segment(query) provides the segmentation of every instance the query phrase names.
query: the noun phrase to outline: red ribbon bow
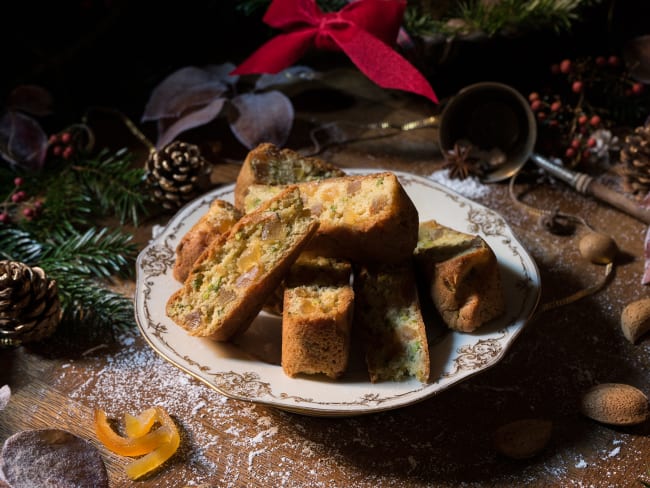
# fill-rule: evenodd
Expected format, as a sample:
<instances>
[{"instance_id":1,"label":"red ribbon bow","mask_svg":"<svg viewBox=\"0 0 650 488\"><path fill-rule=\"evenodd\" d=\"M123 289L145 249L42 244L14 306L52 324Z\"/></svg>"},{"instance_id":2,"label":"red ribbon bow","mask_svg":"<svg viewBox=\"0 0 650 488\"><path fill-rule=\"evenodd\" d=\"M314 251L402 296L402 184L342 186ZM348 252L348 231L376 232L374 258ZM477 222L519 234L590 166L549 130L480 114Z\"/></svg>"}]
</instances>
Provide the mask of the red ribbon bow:
<instances>
[{"instance_id":1,"label":"red ribbon bow","mask_svg":"<svg viewBox=\"0 0 650 488\"><path fill-rule=\"evenodd\" d=\"M312 45L319 49L342 50L366 76L378 85L384 88L403 90L421 95L437 103L438 99L430 85L417 69L389 46L396 41L406 4L405 0L359 0L351 2L337 12L323 13L314 0L273 0L263 18L264 22L272 27L285 31L262 46L234 70L232 74L276 73L294 64Z\"/></svg>"}]
</instances>

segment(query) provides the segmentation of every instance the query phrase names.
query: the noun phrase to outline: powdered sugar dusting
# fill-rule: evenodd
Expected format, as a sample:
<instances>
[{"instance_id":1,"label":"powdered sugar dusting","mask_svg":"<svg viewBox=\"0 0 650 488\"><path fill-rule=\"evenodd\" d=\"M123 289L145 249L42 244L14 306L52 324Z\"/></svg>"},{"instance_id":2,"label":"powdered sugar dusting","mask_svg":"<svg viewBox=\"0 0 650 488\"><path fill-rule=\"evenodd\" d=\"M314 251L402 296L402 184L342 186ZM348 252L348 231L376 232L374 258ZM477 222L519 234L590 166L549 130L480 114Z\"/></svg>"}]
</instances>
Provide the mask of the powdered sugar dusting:
<instances>
[{"instance_id":1,"label":"powdered sugar dusting","mask_svg":"<svg viewBox=\"0 0 650 488\"><path fill-rule=\"evenodd\" d=\"M474 177L470 177L463 179L455 179L448 177L448 170L440 170L431 174L430 178L434 181L467 198L476 199L483 197L490 192L490 187Z\"/></svg>"}]
</instances>

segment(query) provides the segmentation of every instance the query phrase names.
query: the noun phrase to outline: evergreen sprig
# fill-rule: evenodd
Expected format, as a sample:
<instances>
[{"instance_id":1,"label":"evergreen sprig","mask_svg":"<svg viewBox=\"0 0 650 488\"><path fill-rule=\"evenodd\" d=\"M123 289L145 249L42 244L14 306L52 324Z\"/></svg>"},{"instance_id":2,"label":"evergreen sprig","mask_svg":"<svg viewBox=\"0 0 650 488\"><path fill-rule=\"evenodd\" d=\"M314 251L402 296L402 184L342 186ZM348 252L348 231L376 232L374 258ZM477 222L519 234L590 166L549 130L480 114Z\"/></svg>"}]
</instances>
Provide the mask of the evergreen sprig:
<instances>
[{"instance_id":1,"label":"evergreen sprig","mask_svg":"<svg viewBox=\"0 0 650 488\"><path fill-rule=\"evenodd\" d=\"M71 324L81 324L85 327L98 328L111 328L126 329L133 327L133 305L131 300L123 295L106 288L104 284L92 279L87 276L83 276L65 266L59 268L53 265L49 270L49 274L56 279L63 311L63 320Z\"/></svg>"},{"instance_id":2,"label":"evergreen sprig","mask_svg":"<svg viewBox=\"0 0 650 488\"><path fill-rule=\"evenodd\" d=\"M39 241L27 231L16 228L0 228L0 256L4 259L22 262L30 266L40 266L48 276L57 281L59 293L62 303L64 319L89 326L109 327L114 326L122 327L133 323L133 309L131 300L106 288L107 283L114 275L131 276L136 249L131 242L132 236L113 230L91 228L82 233L67 224L44 242Z\"/></svg>"},{"instance_id":3,"label":"evergreen sprig","mask_svg":"<svg viewBox=\"0 0 650 488\"><path fill-rule=\"evenodd\" d=\"M102 214L112 212L123 223L130 221L137 225L139 215L145 211L145 204L144 193L140 188L144 180L145 172L144 168L133 168L131 155L126 149L122 149L111 155L107 150L102 151L94 158L87 159L84 164L74 164L72 168L78 180L94 198L99 205Z\"/></svg>"},{"instance_id":4,"label":"evergreen sprig","mask_svg":"<svg viewBox=\"0 0 650 488\"><path fill-rule=\"evenodd\" d=\"M69 160L61 158L49 160L41 171L17 173L15 168L9 169L0 165L1 189L6 198L2 211L10 213L10 218L0 223L0 258L41 267L49 277L57 281L59 295L62 303L64 320L75 330L80 326L93 331L98 327L124 327L133 324L133 305L131 299L111 290L109 286L113 277L132 277L137 249L130 234L121 228L111 229L99 226L97 222L107 219L137 225L145 213L148 199L144 186L145 170L141 167L134 167L130 153L123 149L115 152L104 150L94 155L82 154ZM37 213L28 218L23 215L23 209L33 208L37 202L42 203ZM11 197L18 189L26 195L14 203ZM16 182L16 177L20 178L20 187Z\"/></svg>"},{"instance_id":5,"label":"evergreen sprig","mask_svg":"<svg viewBox=\"0 0 650 488\"><path fill-rule=\"evenodd\" d=\"M136 249L132 242L132 236L116 230L109 232L108 228L88 228L83 234L70 227L58 230L44 246L39 265L44 268L52 267L81 275L92 275L98 278L109 278L114 275L130 276L132 261L128 258L135 255Z\"/></svg>"},{"instance_id":6,"label":"evergreen sprig","mask_svg":"<svg viewBox=\"0 0 650 488\"><path fill-rule=\"evenodd\" d=\"M579 9L594 2L594 0L535 0L531 1L517 0L503 0L493 4L473 0L459 4L459 17L466 21L476 30L481 30L489 36L493 36L503 32L520 32L545 28L550 28L557 32L570 29L572 23L579 19Z\"/></svg>"},{"instance_id":7,"label":"evergreen sprig","mask_svg":"<svg viewBox=\"0 0 650 488\"><path fill-rule=\"evenodd\" d=\"M43 245L28 232L21 229L6 226L0 227L0 257L5 260L12 260L22 262L29 266L33 266L37 264L43 251Z\"/></svg>"}]
</instances>

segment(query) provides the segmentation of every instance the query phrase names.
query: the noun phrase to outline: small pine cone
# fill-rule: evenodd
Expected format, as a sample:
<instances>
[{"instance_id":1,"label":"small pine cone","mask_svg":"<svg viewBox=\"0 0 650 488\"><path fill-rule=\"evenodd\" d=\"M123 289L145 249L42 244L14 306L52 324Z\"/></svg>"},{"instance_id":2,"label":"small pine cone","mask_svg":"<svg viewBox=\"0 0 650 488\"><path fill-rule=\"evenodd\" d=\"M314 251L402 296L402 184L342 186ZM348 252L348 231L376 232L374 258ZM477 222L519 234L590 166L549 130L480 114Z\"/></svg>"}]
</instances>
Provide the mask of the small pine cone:
<instances>
[{"instance_id":1,"label":"small pine cone","mask_svg":"<svg viewBox=\"0 0 650 488\"><path fill-rule=\"evenodd\" d=\"M175 211L183 205L198 196L202 191L211 170L211 166L202 156L197 146L179 141L174 141L159 151L152 152L147 162L147 182L152 192L153 200L168 210Z\"/></svg>"},{"instance_id":2,"label":"small pine cone","mask_svg":"<svg viewBox=\"0 0 650 488\"><path fill-rule=\"evenodd\" d=\"M56 281L48 278L43 270L39 267L31 267L20 262L4 260L0 262L0 345L4 346L15 347L23 343L39 341L52 335L61 320L61 304Z\"/></svg>"},{"instance_id":3,"label":"small pine cone","mask_svg":"<svg viewBox=\"0 0 650 488\"><path fill-rule=\"evenodd\" d=\"M620 153L621 167L619 171L623 177L623 190L642 200L650 191L650 122L642 126L636 128L634 132L626 137Z\"/></svg>"}]
</instances>

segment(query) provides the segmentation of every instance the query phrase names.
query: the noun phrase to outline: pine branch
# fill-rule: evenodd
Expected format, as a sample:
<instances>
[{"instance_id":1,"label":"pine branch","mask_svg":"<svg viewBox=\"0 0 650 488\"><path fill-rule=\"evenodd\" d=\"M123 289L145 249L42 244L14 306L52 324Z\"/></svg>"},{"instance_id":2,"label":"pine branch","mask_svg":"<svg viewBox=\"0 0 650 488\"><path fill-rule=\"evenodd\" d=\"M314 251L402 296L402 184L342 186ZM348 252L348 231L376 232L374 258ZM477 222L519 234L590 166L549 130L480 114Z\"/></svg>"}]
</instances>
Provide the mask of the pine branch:
<instances>
[{"instance_id":1,"label":"pine branch","mask_svg":"<svg viewBox=\"0 0 650 488\"><path fill-rule=\"evenodd\" d=\"M0 257L7 260L20 261L30 266L34 266L38 263L43 252L43 247L41 243L34 239L30 233L20 229L6 226L0 228Z\"/></svg>"},{"instance_id":2,"label":"pine branch","mask_svg":"<svg viewBox=\"0 0 650 488\"><path fill-rule=\"evenodd\" d=\"M53 235L48 241L44 249L40 265L45 269L54 268L82 275L90 275L100 278L109 278L113 275L131 276L132 272L132 266L136 252L136 248L131 242L133 236L124 234L117 230L109 232L107 228L97 229L92 227L82 234L70 227L64 227Z\"/></svg>"},{"instance_id":3,"label":"pine branch","mask_svg":"<svg viewBox=\"0 0 650 488\"><path fill-rule=\"evenodd\" d=\"M63 267L52 267L48 270L50 276L57 281L63 312L63 320L78 324L82 324L86 327L110 328L115 327L124 329L132 327L134 323L133 303L130 299L120 294L107 289L100 283Z\"/></svg>"},{"instance_id":4,"label":"pine branch","mask_svg":"<svg viewBox=\"0 0 650 488\"><path fill-rule=\"evenodd\" d=\"M440 19L434 19L425 11L418 6L412 6L407 9L404 20L405 27L408 32L418 35L440 33L450 35L457 35L459 27L449 27L446 21L452 18L462 19L464 23L460 30L469 31L483 32L489 36L493 36L504 33L520 32L550 28L557 32L570 29L573 23L580 20L581 10L598 2L601 0L504 0L494 3L489 3L477 0L468 0L459 3Z\"/></svg>"},{"instance_id":5,"label":"pine branch","mask_svg":"<svg viewBox=\"0 0 650 488\"><path fill-rule=\"evenodd\" d=\"M98 157L74 165L73 168L80 183L95 197L101 211L105 214L112 212L118 217L121 223L131 220L137 227L139 215L146 213L146 193L142 187L144 183L145 172L144 168L133 168L130 154L124 148L111 155L106 150L99 153Z\"/></svg>"},{"instance_id":6,"label":"pine branch","mask_svg":"<svg viewBox=\"0 0 650 488\"><path fill-rule=\"evenodd\" d=\"M67 224L80 227L85 227L93 224L94 204L92 199L85 191L71 171L64 170L49 178L44 178L44 183L48 184L44 189L44 204L42 216L31 223L25 223L25 227L36 234L45 238L54 229L63 224Z\"/></svg>"}]
</instances>

